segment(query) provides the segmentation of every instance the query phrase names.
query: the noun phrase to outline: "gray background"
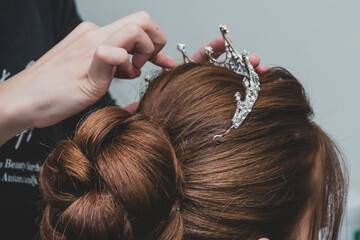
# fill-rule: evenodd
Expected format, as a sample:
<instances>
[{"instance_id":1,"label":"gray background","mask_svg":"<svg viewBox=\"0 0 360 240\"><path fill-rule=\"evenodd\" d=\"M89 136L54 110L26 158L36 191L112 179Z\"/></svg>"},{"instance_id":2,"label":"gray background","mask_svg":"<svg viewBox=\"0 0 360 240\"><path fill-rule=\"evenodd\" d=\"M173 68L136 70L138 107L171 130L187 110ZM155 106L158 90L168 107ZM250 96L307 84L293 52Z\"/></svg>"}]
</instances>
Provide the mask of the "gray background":
<instances>
[{"instance_id":1,"label":"gray background","mask_svg":"<svg viewBox=\"0 0 360 240\"><path fill-rule=\"evenodd\" d=\"M113 0L77 0L78 9L83 19L102 26L139 10L147 10L159 24L167 35L168 43L164 50L178 61L182 58L175 49L178 42L187 43L188 52L194 52L200 46L214 38L219 36L218 25L225 24L230 30L230 35L234 42L235 47L240 51L246 49L261 56L262 64L270 66L278 65L287 68L304 84L315 112L315 121L321 125L340 146L344 153L350 172L350 189L360 191L360 127L360 99L359 95L360 85L358 56L360 52L360 1L356 0L337 1L331 0L316 1L312 0L290 1L291 0L265 1L250 0L249 1L231 0L216 1L208 0L184 0L180 1L168 0L135 0L131 1ZM123 106L137 100L144 86L142 78L135 80L122 80L114 81L111 88L112 95L118 99L118 104ZM143 76L156 68L148 63L143 70Z\"/></svg>"}]
</instances>

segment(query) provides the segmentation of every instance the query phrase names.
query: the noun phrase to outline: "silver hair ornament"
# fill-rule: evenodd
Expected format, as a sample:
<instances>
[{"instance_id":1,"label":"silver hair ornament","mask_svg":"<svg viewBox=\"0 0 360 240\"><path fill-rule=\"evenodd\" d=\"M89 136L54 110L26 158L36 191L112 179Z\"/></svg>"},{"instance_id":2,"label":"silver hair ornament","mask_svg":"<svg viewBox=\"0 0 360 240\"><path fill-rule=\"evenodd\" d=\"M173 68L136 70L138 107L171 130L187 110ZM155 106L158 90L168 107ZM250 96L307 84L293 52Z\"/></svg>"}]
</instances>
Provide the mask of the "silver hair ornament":
<instances>
[{"instance_id":1,"label":"silver hair ornament","mask_svg":"<svg viewBox=\"0 0 360 240\"><path fill-rule=\"evenodd\" d=\"M249 58L249 54L245 49L241 55L234 49L230 41L225 35L229 32L226 26L220 25L220 30L222 34L224 40L225 46L225 60L220 61L212 57L213 49L209 46L205 47L205 51L209 58L209 64L213 65L227 68L238 74L242 77L242 81L245 91L246 95L243 101L241 99L241 94L238 92L235 93L235 99L237 103L237 107L234 115L232 120L232 124L224 133L214 136L213 139L215 140L220 137L224 137L232 129L237 129L243 122L247 116L251 111L258 97L258 93L260 90L260 85L259 78L253 67L250 63ZM185 51L185 44L178 44L177 49L181 52L183 56L184 62L195 62L189 58Z\"/></svg>"}]
</instances>

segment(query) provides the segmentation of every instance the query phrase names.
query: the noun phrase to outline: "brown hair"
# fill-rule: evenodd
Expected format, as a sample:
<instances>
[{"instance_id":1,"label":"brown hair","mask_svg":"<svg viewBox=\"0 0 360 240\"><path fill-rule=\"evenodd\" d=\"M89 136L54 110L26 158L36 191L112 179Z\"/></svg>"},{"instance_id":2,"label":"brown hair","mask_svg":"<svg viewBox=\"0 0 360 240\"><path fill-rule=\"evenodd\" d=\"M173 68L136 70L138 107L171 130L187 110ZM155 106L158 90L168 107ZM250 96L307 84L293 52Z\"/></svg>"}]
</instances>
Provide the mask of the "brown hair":
<instances>
[{"instance_id":1,"label":"brown hair","mask_svg":"<svg viewBox=\"0 0 360 240\"><path fill-rule=\"evenodd\" d=\"M41 235L43 239L151 239L174 240L231 239L248 240L263 237L280 240L296 239L306 214L309 230L308 239L316 239L321 228L324 238L331 240L337 239L342 217L346 188L346 176L336 147L329 137L311 119L312 111L299 81L283 68L274 68L260 76L261 91L253 109L239 129L233 129L217 143L211 137L225 131L229 126L236 107L234 93L244 91L238 75L226 69L207 65L185 64L168 71L163 71L149 85L134 115L116 106L99 110L87 117L76 132L73 140L69 139L60 143L44 164L40 176L40 185L47 204L41 224Z\"/></svg>"}]
</instances>

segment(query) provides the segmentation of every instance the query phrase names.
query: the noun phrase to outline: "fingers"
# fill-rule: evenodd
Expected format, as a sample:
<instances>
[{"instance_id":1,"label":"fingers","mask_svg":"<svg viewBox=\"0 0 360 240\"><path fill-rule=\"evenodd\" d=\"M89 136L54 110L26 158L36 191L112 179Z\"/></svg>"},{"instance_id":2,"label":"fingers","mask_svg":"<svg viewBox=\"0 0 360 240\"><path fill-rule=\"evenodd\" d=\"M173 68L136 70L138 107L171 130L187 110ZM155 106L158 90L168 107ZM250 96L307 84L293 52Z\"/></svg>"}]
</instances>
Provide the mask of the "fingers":
<instances>
[{"instance_id":1,"label":"fingers","mask_svg":"<svg viewBox=\"0 0 360 240\"><path fill-rule=\"evenodd\" d=\"M129 52L133 54L132 62L133 66L139 69L149 60L155 64L159 66L167 68L175 66L175 60L169 57L163 52L156 53L154 57L155 47L153 42L149 36L144 30L141 26L134 23L130 23L125 25L115 33L107 39L104 43L106 45L118 47L123 48Z\"/></svg>"},{"instance_id":2,"label":"fingers","mask_svg":"<svg viewBox=\"0 0 360 240\"><path fill-rule=\"evenodd\" d=\"M103 80L107 81L109 85L112 78L114 77L116 69L117 68L126 75L130 78L134 78L139 76L140 70L136 69L129 61L129 57L128 52L124 49L115 47L107 46L99 46L96 51L93 58L90 68L89 72L90 78L94 81L99 81Z\"/></svg>"},{"instance_id":3,"label":"fingers","mask_svg":"<svg viewBox=\"0 0 360 240\"><path fill-rule=\"evenodd\" d=\"M140 26L134 23L129 23L120 29L107 39L103 44L105 45L117 47L125 49L128 52L133 52L132 64L137 68L140 69L145 63L154 53L154 47L153 43L150 38Z\"/></svg>"},{"instance_id":4,"label":"fingers","mask_svg":"<svg viewBox=\"0 0 360 240\"><path fill-rule=\"evenodd\" d=\"M190 58L194 61L198 63L204 63L208 62L209 59L206 53L205 48L205 47L209 46L212 47L213 51L212 57L217 58L222 54L225 52L225 48L224 41L222 37L218 37L210 42L210 43L204 45Z\"/></svg>"},{"instance_id":5,"label":"fingers","mask_svg":"<svg viewBox=\"0 0 360 240\"><path fill-rule=\"evenodd\" d=\"M152 59L157 59L153 63L157 65L159 61L162 65L166 61L168 57L164 54L157 56L157 55L165 45L167 40L165 34L159 26L149 14L145 11L141 11L130 15L108 25L102 28L104 33L110 35L115 32L123 28L127 25L131 24L135 24L139 26L148 36L151 40L154 47ZM172 66L172 59L170 64ZM165 59L160 59L163 57ZM166 66L161 66L164 67Z\"/></svg>"},{"instance_id":6,"label":"fingers","mask_svg":"<svg viewBox=\"0 0 360 240\"><path fill-rule=\"evenodd\" d=\"M175 60L168 56L163 52L161 50L167 42L166 37L163 31L150 15L146 11L141 11L120 19L108 25L107 25L96 31L98 35L107 36L107 40L101 44L111 46L115 46L123 48L133 55L132 62L133 66L140 69L145 63L146 61L150 61L156 65L164 68L168 68L176 66ZM122 76L128 78L130 78L117 70L116 76Z\"/></svg>"},{"instance_id":7,"label":"fingers","mask_svg":"<svg viewBox=\"0 0 360 240\"><path fill-rule=\"evenodd\" d=\"M255 68L255 71L259 74L261 74L267 72L270 68L266 66L259 66Z\"/></svg>"},{"instance_id":8,"label":"fingers","mask_svg":"<svg viewBox=\"0 0 360 240\"><path fill-rule=\"evenodd\" d=\"M105 31L111 34L111 33L115 32L123 27L128 24L133 23L137 24L138 25L148 34L150 38L153 42L155 47L155 53L159 52L166 43L166 37L164 33L157 23L154 20L148 13L144 11L140 11L140 12L135 13L128 16L120 19L108 25L103 27L104 31Z\"/></svg>"},{"instance_id":9,"label":"fingers","mask_svg":"<svg viewBox=\"0 0 360 240\"><path fill-rule=\"evenodd\" d=\"M251 56L250 54L249 60L250 62L253 66L255 70L258 74L260 74L264 73L270 69L269 67L265 66L259 66L260 62L260 58L257 55L253 54Z\"/></svg>"},{"instance_id":10,"label":"fingers","mask_svg":"<svg viewBox=\"0 0 360 240\"><path fill-rule=\"evenodd\" d=\"M254 68L258 67L260 63L260 59L257 55L253 54L251 54L249 58L249 60L251 64Z\"/></svg>"},{"instance_id":11,"label":"fingers","mask_svg":"<svg viewBox=\"0 0 360 240\"><path fill-rule=\"evenodd\" d=\"M130 66L126 69L120 68L122 67L117 67L116 70L114 77L120 79L133 79L139 77L141 74L141 70L137 68L135 68L130 62Z\"/></svg>"},{"instance_id":12,"label":"fingers","mask_svg":"<svg viewBox=\"0 0 360 240\"><path fill-rule=\"evenodd\" d=\"M177 63L174 59L169 56L164 53L166 52L161 51L155 56L151 58L153 59L150 59L151 62L156 65L165 68L171 68L176 66L177 64Z\"/></svg>"}]
</instances>

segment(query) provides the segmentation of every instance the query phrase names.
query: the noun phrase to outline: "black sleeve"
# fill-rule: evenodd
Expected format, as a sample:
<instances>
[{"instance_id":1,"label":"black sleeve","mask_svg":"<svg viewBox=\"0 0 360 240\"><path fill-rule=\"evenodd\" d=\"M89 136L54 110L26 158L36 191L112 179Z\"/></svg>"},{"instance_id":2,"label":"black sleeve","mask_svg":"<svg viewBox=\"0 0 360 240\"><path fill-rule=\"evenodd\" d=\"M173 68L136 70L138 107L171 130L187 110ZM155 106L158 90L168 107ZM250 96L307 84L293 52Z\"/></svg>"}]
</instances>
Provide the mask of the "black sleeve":
<instances>
[{"instance_id":1,"label":"black sleeve","mask_svg":"<svg viewBox=\"0 0 360 240\"><path fill-rule=\"evenodd\" d=\"M59 42L69 34L78 24L82 22L81 18L80 18L75 5L74 0L51 0L52 2L53 13L54 13L53 17L55 18L53 20L55 32L54 40L55 38L55 43Z\"/></svg>"}]
</instances>

